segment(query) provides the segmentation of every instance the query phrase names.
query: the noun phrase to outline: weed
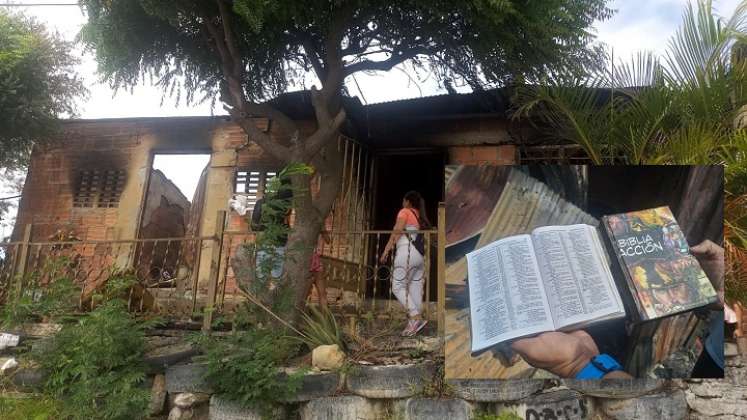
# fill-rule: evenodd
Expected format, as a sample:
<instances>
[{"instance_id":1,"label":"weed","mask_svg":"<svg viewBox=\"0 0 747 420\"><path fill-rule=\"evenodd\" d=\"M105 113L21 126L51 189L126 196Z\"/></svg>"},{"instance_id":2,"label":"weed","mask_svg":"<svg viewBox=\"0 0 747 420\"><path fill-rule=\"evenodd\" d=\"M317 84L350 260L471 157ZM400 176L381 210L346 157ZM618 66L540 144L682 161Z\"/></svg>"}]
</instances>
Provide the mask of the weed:
<instances>
[{"instance_id":1,"label":"weed","mask_svg":"<svg viewBox=\"0 0 747 420\"><path fill-rule=\"evenodd\" d=\"M258 409L263 416L273 416L273 407L293 396L299 388L305 371L299 371L285 375L280 372L280 368L287 359L298 351L298 346L278 331L257 329L246 331L236 331L224 338L217 338L203 335L196 337L197 344L203 349L204 355L195 359L207 363L206 379L218 394L225 398L239 403L244 406Z\"/></svg>"},{"instance_id":2,"label":"weed","mask_svg":"<svg viewBox=\"0 0 747 420\"><path fill-rule=\"evenodd\" d=\"M305 335L297 338L308 346L312 350L321 345L330 345L337 344L342 351L346 348L341 329L330 309L319 309L312 307L307 307L307 313L302 314L302 320L301 331Z\"/></svg>"},{"instance_id":3,"label":"weed","mask_svg":"<svg viewBox=\"0 0 747 420\"><path fill-rule=\"evenodd\" d=\"M70 262L67 257L60 257L48 261L43 268L15 282L14 289L9 295L7 301L0 310L0 325L4 328L10 328L26 322L43 320L48 321L61 319L73 312L77 305L78 288L69 276L60 276L42 285L41 279L48 277L50 273L56 273Z\"/></svg>"},{"instance_id":4,"label":"weed","mask_svg":"<svg viewBox=\"0 0 747 420\"><path fill-rule=\"evenodd\" d=\"M60 414L58 402L46 396L35 396L28 398L12 398L0 396L0 418L10 420L58 420Z\"/></svg>"},{"instance_id":5,"label":"weed","mask_svg":"<svg viewBox=\"0 0 747 420\"><path fill-rule=\"evenodd\" d=\"M123 420L143 417L150 398L150 392L140 386L145 378L145 366L143 362L145 339L145 330L156 325L156 320L144 322L133 317L127 310L127 302L118 297L130 279L114 276L99 297L101 303L89 313L81 316L76 323L63 325L62 329L52 340L49 346L45 346L32 353L33 357L49 375L45 385L45 392L59 400L60 418L71 419L100 419Z\"/></svg>"},{"instance_id":6,"label":"weed","mask_svg":"<svg viewBox=\"0 0 747 420\"><path fill-rule=\"evenodd\" d=\"M444 364L442 360L436 363L437 368L433 376L430 380L426 381L422 388L413 390L416 395L428 398L442 398L454 396L453 387L445 381Z\"/></svg>"},{"instance_id":7,"label":"weed","mask_svg":"<svg viewBox=\"0 0 747 420\"><path fill-rule=\"evenodd\" d=\"M509 411L503 411L498 414L493 413L481 412L475 413L472 418L472 420L521 420L523 418L514 413Z\"/></svg>"}]
</instances>

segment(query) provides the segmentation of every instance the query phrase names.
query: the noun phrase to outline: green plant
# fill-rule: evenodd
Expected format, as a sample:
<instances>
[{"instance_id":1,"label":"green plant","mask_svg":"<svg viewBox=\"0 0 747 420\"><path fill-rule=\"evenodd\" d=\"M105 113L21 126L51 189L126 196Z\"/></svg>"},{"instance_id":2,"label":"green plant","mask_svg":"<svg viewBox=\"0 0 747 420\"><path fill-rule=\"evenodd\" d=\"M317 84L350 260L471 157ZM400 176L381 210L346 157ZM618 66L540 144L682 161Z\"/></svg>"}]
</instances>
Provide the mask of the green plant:
<instances>
[{"instance_id":1,"label":"green plant","mask_svg":"<svg viewBox=\"0 0 747 420\"><path fill-rule=\"evenodd\" d=\"M28 398L20 398L4 397L0 396L0 418L8 420L55 420L59 419L60 412L58 407L59 403L53 399L47 396L39 396L35 395Z\"/></svg>"},{"instance_id":2,"label":"green plant","mask_svg":"<svg viewBox=\"0 0 747 420\"><path fill-rule=\"evenodd\" d=\"M0 57L0 110L0 167L14 169L22 168L27 164L32 145L50 138L60 126L58 118L64 115L75 117L78 99L85 99L88 92L82 78L77 76L75 71L80 59L74 49L74 43L66 41L58 34L50 33L45 26L32 18L8 11L4 8L0 13L0 43L2 50Z\"/></svg>"},{"instance_id":3,"label":"green plant","mask_svg":"<svg viewBox=\"0 0 747 420\"><path fill-rule=\"evenodd\" d=\"M522 420L522 417L512 412L505 410L497 414L485 412L478 412L473 415L472 420Z\"/></svg>"},{"instance_id":4,"label":"green plant","mask_svg":"<svg viewBox=\"0 0 747 420\"><path fill-rule=\"evenodd\" d=\"M747 62L736 58L737 45L745 42L747 30L747 3L742 2L728 21L714 15L711 2L700 0L696 9L690 4L686 7L681 26L671 39L663 58L647 53L639 53L630 63L612 64L612 68L603 72L593 71L584 77L555 77L539 85L523 86L516 89L517 109L513 118L529 117L541 133L555 140L563 140L580 145L593 163L662 164L721 164L725 160L722 152L743 153L747 128L734 124L747 102Z\"/></svg>"},{"instance_id":5,"label":"green plant","mask_svg":"<svg viewBox=\"0 0 747 420\"><path fill-rule=\"evenodd\" d=\"M230 336L218 338L203 335L195 337L196 342L202 349L204 354L196 359L206 363L207 367L206 379L217 393L228 399L258 410L265 416L272 416L274 407L293 396L299 388L305 371L301 370L290 374L281 373L281 366L298 348L296 344L276 330L253 329L248 331L234 331Z\"/></svg>"},{"instance_id":6,"label":"green plant","mask_svg":"<svg viewBox=\"0 0 747 420\"><path fill-rule=\"evenodd\" d=\"M347 349L343 337L343 333L332 312L328 308L320 309L309 306L306 313L302 314L302 323L300 327L301 331L304 335L299 337L293 337L303 342L312 350L321 345L330 345L337 344L341 350Z\"/></svg>"},{"instance_id":7,"label":"green plant","mask_svg":"<svg viewBox=\"0 0 747 420\"><path fill-rule=\"evenodd\" d=\"M129 280L125 277L115 277L98 297L99 304L94 310L81 316L76 323L64 325L62 329L52 340L51 344L34 352L32 356L49 375L45 383L45 392L60 401L60 419L98 419L125 420L143 418L150 396L149 391L141 386L145 378L145 366L143 362L145 330L157 324L156 320L144 321L137 319L128 312L126 301L118 297Z\"/></svg>"},{"instance_id":8,"label":"green plant","mask_svg":"<svg viewBox=\"0 0 747 420\"><path fill-rule=\"evenodd\" d=\"M412 389L414 393L422 397L431 398L439 398L450 397L454 395L454 391L451 385L446 380L443 360L442 360L436 364L436 370L432 378L426 380L421 388Z\"/></svg>"},{"instance_id":9,"label":"green plant","mask_svg":"<svg viewBox=\"0 0 747 420\"><path fill-rule=\"evenodd\" d=\"M345 376L354 375L360 372L361 368L360 364L356 363L348 358L346 358L339 369L336 370L340 375Z\"/></svg>"},{"instance_id":10,"label":"green plant","mask_svg":"<svg viewBox=\"0 0 747 420\"><path fill-rule=\"evenodd\" d=\"M38 271L32 273L22 281L16 281L7 301L0 310L0 327L10 328L29 321L36 320L54 321L69 315L76 309L79 290L70 277L60 273L65 273L62 269L70 262L66 257L51 259ZM49 283L41 284L42 278L50 278Z\"/></svg>"},{"instance_id":11,"label":"green plant","mask_svg":"<svg viewBox=\"0 0 747 420\"><path fill-rule=\"evenodd\" d=\"M246 269L235 267L236 272L248 274L247 278L240 278L239 285L252 295L260 299L264 305L274 313L287 314L293 310L293 285L287 275L281 275L279 279L272 276L273 269L286 262L295 260L300 251L304 250L304 246L284 247L291 230L285 219L291 212L293 203L292 198L301 194L304 190L291 186L291 177L299 175L309 175L313 169L308 165L292 163L288 165L268 181L262 202L260 224L264 227L257 235L254 242L244 245L245 253L252 256L248 260L250 267ZM250 308L250 317L261 323L269 321L268 314L262 308Z\"/></svg>"}]
</instances>

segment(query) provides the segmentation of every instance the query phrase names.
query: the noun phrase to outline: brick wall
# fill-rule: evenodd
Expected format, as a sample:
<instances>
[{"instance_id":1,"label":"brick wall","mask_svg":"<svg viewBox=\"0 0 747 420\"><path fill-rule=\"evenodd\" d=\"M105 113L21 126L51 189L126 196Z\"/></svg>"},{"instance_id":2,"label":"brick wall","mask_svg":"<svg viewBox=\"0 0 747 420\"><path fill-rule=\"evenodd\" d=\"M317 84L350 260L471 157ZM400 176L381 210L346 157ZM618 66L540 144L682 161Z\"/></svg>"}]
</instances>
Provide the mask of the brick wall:
<instances>
[{"instance_id":1,"label":"brick wall","mask_svg":"<svg viewBox=\"0 0 747 420\"><path fill-rule=\"evenodd\" d=\"M129 167L131 153L140 145L137 135L121 133L118 126L115 133L103 136L98 139L93 136L70 136L34 150L20 205L13 240L21 240L24 225L33 223L32 239L36 241L45 240L59 230L72 232L81 239L100 240L115 239L119 208L96 208L73 207L73 199L80 170L89 169L126 169L126 183L133 176Z\"/></svg>"},{"instance_id":2,"label":"brick wall","mask_svg":"<svg viewBox=\"0 0 747 420\"><path fill-rule=\"evenodd\" d=\"M499 165L512 165L518 163L517 148L513 145L499 145L497 146L452 146L448 148L448 152L449 164L456 165L476 165L480 164Z\"/></svg>"}]
</instances>

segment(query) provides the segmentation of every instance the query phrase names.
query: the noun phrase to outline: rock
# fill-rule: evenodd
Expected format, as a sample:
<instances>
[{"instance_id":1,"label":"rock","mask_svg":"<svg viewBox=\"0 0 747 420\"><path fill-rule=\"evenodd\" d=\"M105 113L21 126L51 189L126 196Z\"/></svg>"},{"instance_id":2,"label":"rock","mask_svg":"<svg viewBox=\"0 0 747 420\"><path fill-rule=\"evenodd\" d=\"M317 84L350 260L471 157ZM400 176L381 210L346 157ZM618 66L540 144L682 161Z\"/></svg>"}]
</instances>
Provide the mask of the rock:
<instances>
[{"instance_id":1,"label":"rock","mask_svg":"<svg viewBox=\"0 0 747 420\"><path fill-rule=\"evenodd\" d=\"M728 358L724 379L697 379L688 380L688 388L684 391L688 405L692 411L690 415L691 419L717 418L726 420L747 418L747 387L743 381L744 370L729 366Z\"/></svg>"},{"instance_id":2,"label":"rock","mask_svg":"<svg viewBox=\"0 0 747 420\"><path fill-rule=\"evenodd\" d=\"M18 335L6 333L0 333L0 351L7 349L5 348L15 347L18 345L20 338Z\"/></svg>"},{"instance_id":3,"label":"rock","mask_svg":"<svg viewBox=\"0 0 747 420\"><path fill-rule=\"evenodd\" d=\"M724 356L727 357L734 357L738 355L738 349L736 344L735 343L725 342L724 345Z\"/></svg>"},{"instance_id":4,"label":"rock","mask_svg":"<svg viewBox=\"0 0 747 420\"><path fill-rule=\"evenodd\" d=\"M42 353L47 352L51 350L54 344L54 337L46 337L44 338L31 340L30 343L31 352Z\"/></svg>"},{"instance_id":5,"label":"rock","mask_svg":"<svg viewBox=\"0 0 747 420\"><path fill-rule=\"evenodd\" d=\"M343 366L345 359L345 354L340 350L339 346L335 344L336 345L323 345L315 348L312 353L312 366L325 370L339 369Z\"/></svg>"},{"instance_id":6,"label":"rock","mask_svg":"<svg viewBox=\"0 0 747 420\"><path fill-rule=\"evenodd\" d=\"M175 396L174 401L174 405L180 408L191 408L195 406L210 401L210 394L200 393L180 393Z\"/></svg>"},{"instance_id":7,"label":"rock","mask_svg":"<svg viewBox=\"0 0 747 420\"><path fill-rule=\"evenodd\" d=\"M685 419L688 415L688 406L685 394L682 390L671 391L624 400L616 400L610 399L600 400L600 405L603 412L612 419L618 420L639 419L663 419L672 420Z\"/></svg>"},{"instance_id":8,"label":"rock","mask_svg":"<svg viewBox=\"0 0 747 420\"><path fill-rule=\"evenodd\" d=\"M331 420L344 419L367 420L378 420L386 417L387 411L384 402L370 400L359 396L347 395L346 396L328 397L311 400L300 408L300 420Z\"/></svg>"},{"instance_id":9,"label":"rock","mask_svg":"<svg viewBox=\"0 0 747 420\"><path fill-rule=\"evenodd\" d=\"M148 410L150 415L157 415L163 412L167 394L165 376L162 374L160 374L155 376L153 380L153 384L151 388L151 400L149 404Z\"/></svg>"},{"instance_id":10,"label":"rock","mask_svg":"<svg viewBox=\"0 0 747 420\"><path fill-rule=\"evenodd\" d=\"M183 409L179 407L173 407L169 413L168 420L190 420L194 418L194 413L191 408Z\"/></svg>"},{"instance_id":11,"label":"rock","mask_svg":"<svg viewBox=\"0 0 747 420\"><path fill-rule=\"evenodd\" d=\"M196 355L199 353L198 349L190 343L178 343L154 348L145 353L144 358L145 363L154 368L161 368L179 363Z\"/></svg>"},{"instance_id":12,"label":"rock","mask_svg":"<svg viewBox=\"0 0 747 420\"><path fill-rule=\"evenodd\" d=\"M204 378L206 371L206 366L203 364L185 364L171 366L165 371L166 387L168 393L173 394L185 392L202 393L212 393L212 390Z\"/></svg>"},{"instance_id":13,"label":"rock","mask_svg":"<svg viewBox=\"0 0 747 420\"><path fill-rule=\"evenodd\" d=\"M412 396L421 390L428 382L432 381L435 373L435 366L429 362L420 364L381 366L360 366L348 374L346 384L348 389L355 394L370 398L404 398Z\"/></svg>"},{"instance_id":14,"label":"rock","mask_svg":"<svg viewBox=\"0 0 747 420\"><path fill-rule=\"evenodd\" d=\"M334 372L324 372L320 373L312 373L304 375L300 387L294 396L287 401L289 402L300 402L322 397L334 395L340 384L340 378L338 374Z\"/></svg>"},{"instance_id":15,"label":"rock","mask_svg":"<svg viewBox=\"0 0 747 420\"><path fill-rule=\"evenodd\" d=\"M345 291L345 289L342 293L342 298L341 300L342 306L347 307L354 307L358 305L360 301L357 295L354 291Z\"/></svg>"},{"instance_id":16,"label":"rock","mask_svg":"<svg viewBox=\"0 0 747 420\"><path fill-rule=\"evenodd\" d=\"M747 366L742 362L742 357L725 358L724 381L736 385L747 386Z\"/></svg>"},{"instance_id":17,"label":"rock","mask_svg":"<svg viewBox=\"0 0 747 420\"><path fill-rule=\"evenodd\" d=\"M490 402L513 401L525 398L542 390L545 386L545 380L529 379L495 380L470 379L468 380L447 380L448 385L451 387L455 395L470 401L481 402Z\"/></svg>"},{"instance_id":18,"label":"rock","mask_svg":"<svg viewBox=\"0 0 747 420\"><path fill-rule=\"evenodd\" d=\"M665 381L660 379L646 378L636 378L634 379L611 379L589 380L577 380L569 379L563 380L563 384L568 387L589 396L618 399L633 398L652 393L660 389L665 385Z\"/></svg>"},{"instance_id":19,"label":"rock","mask_svg":"<svg viewBox=\"0 0 747 420\"><path fill-rule=\"evenodd\" d=\"M256 410L242 407L240 404L227 400L221 398L215 395L210 399L209 410L209 420L263 420L262 415ZM285 418L285 412L284 407L278 407L274 413L277 418Z\"/></svg>"},{"instance_id":20,"label":"rock","mask_svg":"<svg viewBox=\"0 0 747 420\"><path fill-rule=\"evenodd\" d=\"M439 419L462 420L468 420L472 419L473 413L473 408L471 403L461 399L443 399L421 398L410 398L405 400L395 403L395 410L403 420L428 420Z\"/></svg>"},{"instance_id":21,"label":"rock","mask_svg":"<svg viewBox=\"0 0 747 420\"><path fill-rule=\"evenodd\" d=\"M19 369L13 373L12 378L13 384L23 390L35 390L42 387L46 379L46 374L41 369L33 367L25 367Z\"/></svg>"},{"instance_id":22,"label":"rock","mask_svg":"<svg viewBox=\"0 0 747 420\"><path fill-rule=\"evenodd\" d=\"M183 342L183 337L164 336L159 335L155 336L145 336L145 343L144 347L146 352L148 352L157 348L177 344Z\"/></svg>"},{"instance_id":23,"label":"rock","mask_svg":"<svg viewBox=\"0 0 747 420\"><path fill-rule=\"evenodd\" d=\"M0 358L0 375L6 375L8 374L19 365L17 361L13 356L9 358Z\"/></svg>"},{"instance_id":24,"label":"rock","mask_svg":"<svg viewBox=\"0 0 747 420\"><path fill-rule=\"evenodd\" d=\"M25 338L27 337L32 338L45 338L52 337L62 329L62 325L55 323L28 323L24 324L19 328L18 333Z\"/></svg>"},{"instance_id":25,"label":"rock","mask_svg":"<svg viewBox=\"0 0 747 420\"><path fill-rule=\"evenodd\" d=\"M433 353L440 350L441 346L440 337L418 337L416 338L406 338L401 341L398 345L398 349L405 350L417 350L429 353Z\"/></svg>"},{"instance_id":26,"label":"rock","mask_svg":"<svg viewBox=\"0 0 747 420\"><path fill-rule=\"evenodd\" d=\"M562 419L567 420L581 420L595 418L593 400L575 391L567 390L561 390L557 391L552 391L531 396L522 400L511 403L495 404L496 413L501 413L505 411L511 412L525 419L530 420Z\"/></svg>"}]
</instances>

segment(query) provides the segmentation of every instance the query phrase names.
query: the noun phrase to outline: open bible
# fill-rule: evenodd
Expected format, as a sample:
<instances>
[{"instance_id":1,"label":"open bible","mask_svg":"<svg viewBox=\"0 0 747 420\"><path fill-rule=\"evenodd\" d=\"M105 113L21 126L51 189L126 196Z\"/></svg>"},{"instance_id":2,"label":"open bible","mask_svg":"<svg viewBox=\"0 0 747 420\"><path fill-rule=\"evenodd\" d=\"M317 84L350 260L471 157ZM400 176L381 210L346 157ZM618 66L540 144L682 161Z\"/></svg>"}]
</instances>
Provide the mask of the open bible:
<instances>
[{"instance_id":1,"label":"open bible","mask_svg":"<svg viewBox=\"0 0 747 420\"><path fill-rule=\"evenodd\" d=\"M471 350L474 354L504 341L548 331L576 329L595 322L624 317L626 313L607 260L605 248L595 227L583 224L565 226L548 226L534 229L531 234L517 235L498 240L467 254L471 339Z\"/></svg>"}]
</instances>

